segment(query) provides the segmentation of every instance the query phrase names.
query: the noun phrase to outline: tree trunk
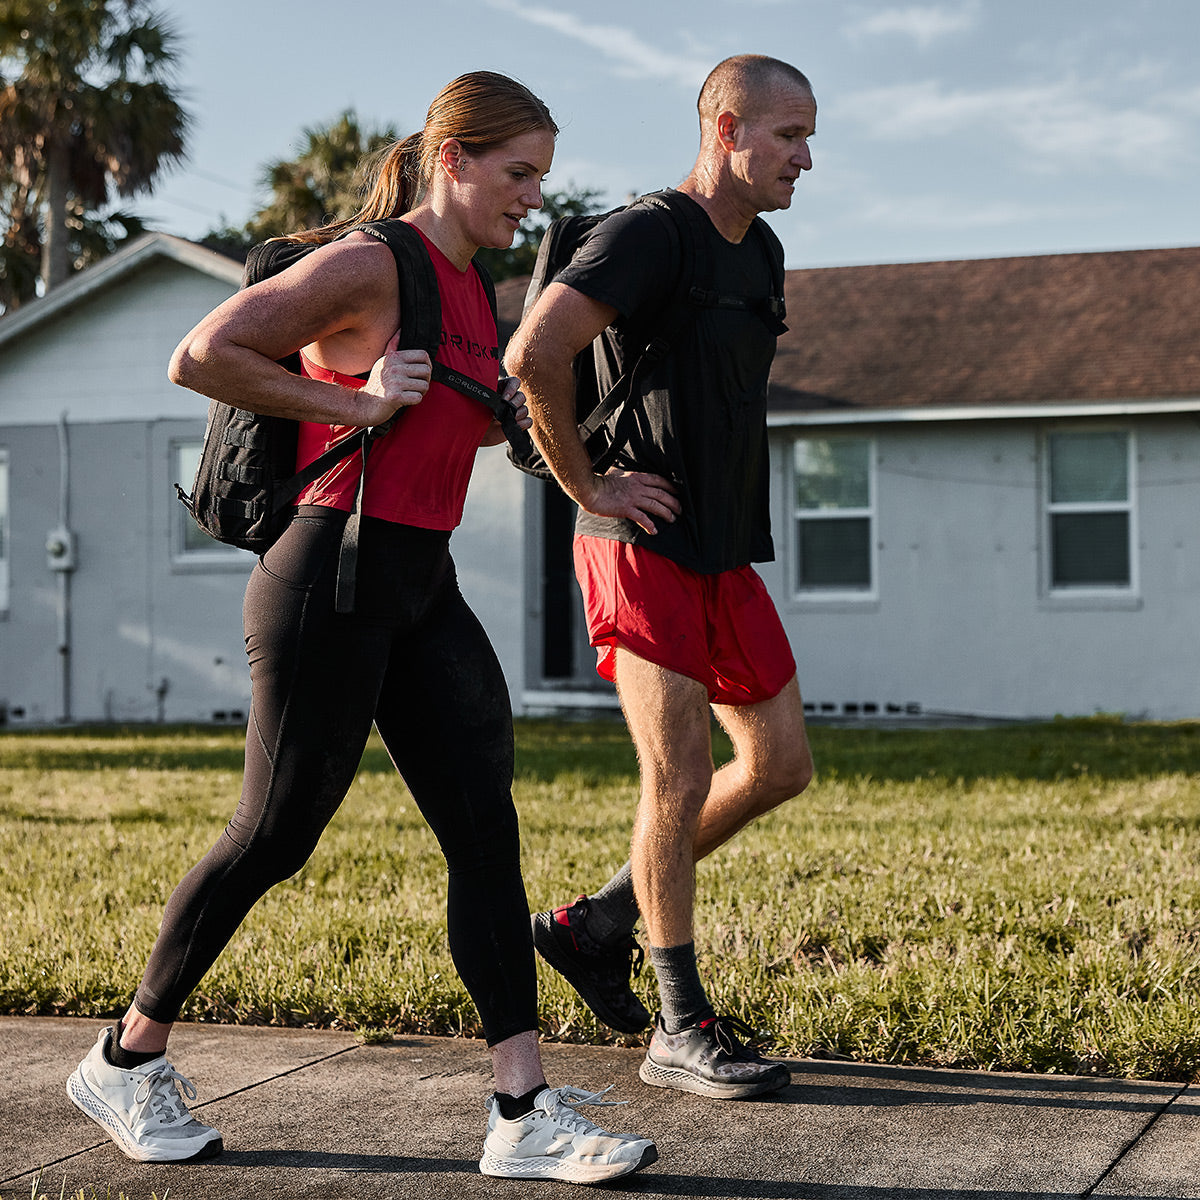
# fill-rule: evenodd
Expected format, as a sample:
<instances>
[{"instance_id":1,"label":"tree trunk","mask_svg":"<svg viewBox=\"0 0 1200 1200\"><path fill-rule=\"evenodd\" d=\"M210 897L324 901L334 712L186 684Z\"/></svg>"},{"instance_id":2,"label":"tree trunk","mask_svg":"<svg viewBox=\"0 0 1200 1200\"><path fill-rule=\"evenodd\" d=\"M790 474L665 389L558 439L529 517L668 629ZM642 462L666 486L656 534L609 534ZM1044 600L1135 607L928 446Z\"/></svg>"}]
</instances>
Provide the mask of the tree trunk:
<instances>
[{"instance_id":1,"label":"tree trunk","mask_svg":"<svg viewBox=\"0 0 1200 1200\"><path fill-rule=\"evenodd\" d=\"M47 193L44 217L44 235L41 273L45 291L49 292L54 287L66 281L70 274L67 220L69 197L68 170L68 153L66 145L55 139L46 146L46 167Z\"/></svg>"}]
</instances>

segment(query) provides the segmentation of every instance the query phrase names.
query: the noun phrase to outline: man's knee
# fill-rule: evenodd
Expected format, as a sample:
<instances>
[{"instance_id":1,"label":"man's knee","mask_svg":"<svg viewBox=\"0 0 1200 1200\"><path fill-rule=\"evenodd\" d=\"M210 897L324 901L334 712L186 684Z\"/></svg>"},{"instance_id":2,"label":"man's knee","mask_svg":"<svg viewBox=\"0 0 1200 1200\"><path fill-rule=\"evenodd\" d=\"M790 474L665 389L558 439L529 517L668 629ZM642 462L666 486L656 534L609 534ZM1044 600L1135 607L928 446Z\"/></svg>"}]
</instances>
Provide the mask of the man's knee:
<instances>
[{"instance_id":1,"label":"man's knee","mask_svg":"<svg viewBox=\"0 0 1200 1200\"><path fill-rule=\"evenodd\" d=\"M786 757L786 761L781 768L781 786L788 794L788 799L797 796L808 787L812 780L814 772L812 756L806 741L790 750Z\"/></svg>"},{"instance_id":2,"label":"man's knee","mask_svg":"<svg viewBox=\"0 0 1200 1200\"><path fill-rule=\"evenodd\" d=\"M760 778L760 792L761 800L757 810L761 813L768 811L800 795L809 785L813 776L813 763L806 742L771 755Z\"/></svg>"}]
</instances>

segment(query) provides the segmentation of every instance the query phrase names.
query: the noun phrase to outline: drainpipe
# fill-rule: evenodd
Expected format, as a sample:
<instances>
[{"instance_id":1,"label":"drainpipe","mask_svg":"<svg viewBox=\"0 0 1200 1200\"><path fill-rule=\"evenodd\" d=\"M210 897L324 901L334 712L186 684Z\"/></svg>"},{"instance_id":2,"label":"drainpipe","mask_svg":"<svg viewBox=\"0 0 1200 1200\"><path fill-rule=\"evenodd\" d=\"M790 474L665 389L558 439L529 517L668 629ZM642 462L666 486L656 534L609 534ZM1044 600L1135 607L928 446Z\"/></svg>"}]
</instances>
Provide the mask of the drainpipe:
<instances>
[{"instance_id":1,"label":"drainpipe","mask_svg":"<svg viewBox=\"0 0 1200 1200\"><path fill-rule=\"evenodd\" d=\"M67 414L65 410L60 416L58 424L60 479L58 510L58 525L48 533L46 542L47 568L57 574L57 648L60 670L60 721L67 724L72 718L71 675L71 599L70 576L76 567L76 538L69 525L70 467Z\"/></svg>"}]
</instances>

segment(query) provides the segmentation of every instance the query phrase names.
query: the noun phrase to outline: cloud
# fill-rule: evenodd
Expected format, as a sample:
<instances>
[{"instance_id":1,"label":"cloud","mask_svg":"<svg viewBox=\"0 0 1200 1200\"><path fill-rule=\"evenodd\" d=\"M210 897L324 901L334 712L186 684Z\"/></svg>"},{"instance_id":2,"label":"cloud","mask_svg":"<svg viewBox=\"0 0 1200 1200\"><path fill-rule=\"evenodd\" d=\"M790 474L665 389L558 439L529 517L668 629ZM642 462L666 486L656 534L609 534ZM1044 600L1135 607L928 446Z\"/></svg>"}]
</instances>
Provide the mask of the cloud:
<instances>
[{"instance_id":1,"label":"cloud","mask_svg":"<svg viewBox=\"0 0 1200 1200\"><path fill-rule=\"evenodd\" d=\"M1180 162L1193 156L1194 129L1190 120L1190 96L1144 94L1138 103L1122 105L1108 87L1091 87L1071 81L969 90L947 88L933 81L866 90L836 103L836 118L862 123L872 136L891 141L910 142L976 132L985 144L1014 144L1034 169L1056 172L1088 168L1169 174Z\"/></svg>"},{"instance_id":2,"label":"cloud","mask_svg":"<svg viewBox=\"0 0 1200 1200\"><path fill-rule=\"evenodd\" d=\"M663 51L643 41L633 31L610 25L588 24L574 14L520 4L512 0L486 0L490 7L578 42L612 61L619 76L628 77L664 79L696 89L706 77L712 65L707 59Z\"/></svg>"},{"instance_id":3,"label":"cloud","mask_svg":"<svg viewBox=\"0 0 1200 1200\"><path fill-rule=\"evenodd\" d=\"M887 8L862 18L848 29L851 36L895 34L911 38L924 49L946 35L965 32L976 24L979 13L979 0L951 7L944 6L916 5L900 8Z\"/></svg>"}]
</instances>

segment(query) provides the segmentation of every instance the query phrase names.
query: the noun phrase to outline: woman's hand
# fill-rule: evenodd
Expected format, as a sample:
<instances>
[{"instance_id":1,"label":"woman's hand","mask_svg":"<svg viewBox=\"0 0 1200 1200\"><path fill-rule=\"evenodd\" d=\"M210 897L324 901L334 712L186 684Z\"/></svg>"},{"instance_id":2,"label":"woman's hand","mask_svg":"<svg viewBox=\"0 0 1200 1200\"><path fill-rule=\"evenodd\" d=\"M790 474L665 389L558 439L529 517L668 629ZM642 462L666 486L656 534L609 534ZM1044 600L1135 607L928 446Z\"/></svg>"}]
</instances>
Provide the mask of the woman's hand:
<instances>
[{"instance_id":1,"label":"woman's hand","mask_svg":"<svg viewBox=\"0 0 1200 1200\"><path fill-rule=\"evenodd\" d=\"M501 397L512 407L517 426L528 431L532 424L532 419L526 406L525 397L518 378L510 376L505 379ZM486 430L480 444L482 446L491 446L500 444L506 440L502 427L497 419L494 418Z\"/></svg>"},{"instance_id":2,"label":"woman's hand","mask_svg":"<svg viewBox=\"0 0 1200 1200\"><path fill-rule=\"evenodd\" d=\"M432 366L429 354L422 350L398 350L399 334L398 330L388 342L383 354L374 364L367 382L356 394L366 402L360 414L359 424L365 426L379 425L389 419L399 408L415 405L421 401L429 388Z\"/></svg>"}]
</instances>

